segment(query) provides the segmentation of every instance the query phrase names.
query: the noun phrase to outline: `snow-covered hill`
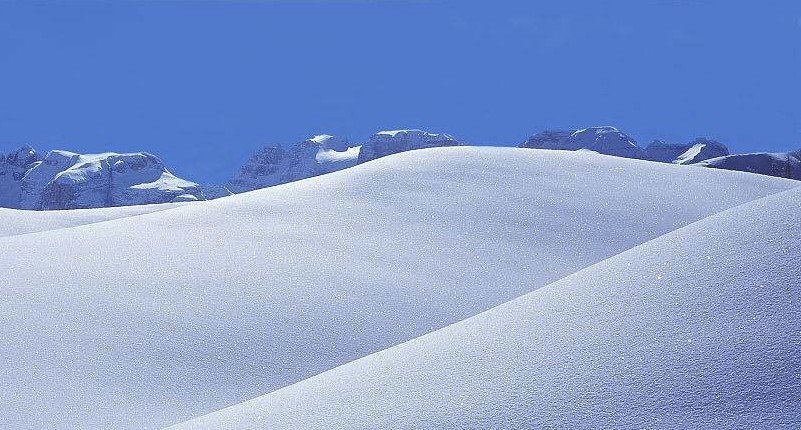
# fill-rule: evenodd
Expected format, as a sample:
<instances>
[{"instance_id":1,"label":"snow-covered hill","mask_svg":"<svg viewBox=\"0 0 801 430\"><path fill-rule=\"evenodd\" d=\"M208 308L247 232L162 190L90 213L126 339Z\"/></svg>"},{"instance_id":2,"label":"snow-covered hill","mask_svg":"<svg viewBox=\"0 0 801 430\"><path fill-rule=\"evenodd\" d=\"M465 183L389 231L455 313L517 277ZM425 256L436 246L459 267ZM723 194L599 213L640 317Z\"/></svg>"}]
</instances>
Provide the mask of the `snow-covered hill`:
<instances>
[{"instance_id":1,"label":"snow-covered hill","mask_svg":"<svg viewBox=\"0 0 801 430\"><path fill-rule=\"evenodd\" d=\"M785 153L761 153L737 154L715 158L698 163L700 166L731 170L741 171L786 178L801 180L801 151L797 152Z\"/></svg>"},{"instance_id":2,"label":"snow-covered hill","mask_svg":"<svg viewBox=\"0 0 801 430\"><path fill-rule=\"evenodd\" d=\"M801 428L801 272L801 234L795 221L801 211L801 188L744 204L667 234L474 317L256 399L180 425L173 430L235 429L492 428L698 429L705 428L794 429Z\"/></svg>"},{"instance_id":3,"label":"snow-covered hill","mask_svg":"<svg viewBox=\"0 0 801 430\"><path fill-rule=\"evenodd\" d=\"M80 209L57 211L34 211L0 208L0 238L10 236L72 227L115 219L133 216L170 209L182 205L182 203L144 205L89 209Z\"/></svg>"},{"instance_id":4,"label":"snow-covered hill","mask_svg":"<svg viewBox=\"0 0 801 430\"><path fill-rule=\"evenodd\" d=\"M0 428L152 428L183 421L260 395L475 315L663 234L725 209L798 186L798 182L763 176L647 162L590 153L502 148L461 147L428 149L389 156L339 172L212 201L185 205L164 211L74 227L0 238L4 255L0 262L0 337L3 351L0 381ZM705 262L689 255L679 272Z\"/></svg>"},{"instance_id":5,"label":"snow-covered hill","mask_svg":"<svg viewBox=\"0 0 801 430\"><path fill-rule=\"evenodd\" d=\"M197 184L178 178L171 173L157 157L146 153L134 153L126 154L108 153L83 155L65 151L53 150L42 157L27 145L7 155L4 160L0 160L0 201L3 207L40 210L90 208L151 204L204 199Z\"/></svg>"}]
</instances>

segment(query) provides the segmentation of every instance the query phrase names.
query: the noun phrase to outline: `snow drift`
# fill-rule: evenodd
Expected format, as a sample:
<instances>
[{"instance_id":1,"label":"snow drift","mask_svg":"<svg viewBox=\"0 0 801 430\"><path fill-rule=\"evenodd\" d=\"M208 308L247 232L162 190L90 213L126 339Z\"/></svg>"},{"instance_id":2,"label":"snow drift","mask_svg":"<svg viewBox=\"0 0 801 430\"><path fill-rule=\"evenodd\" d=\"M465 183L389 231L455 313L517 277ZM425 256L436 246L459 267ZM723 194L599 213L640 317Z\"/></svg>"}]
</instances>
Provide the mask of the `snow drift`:
<instances>
[{"instance_id":1,"label":"snow drift","mask_svg":"<svg viewBox=\"0 0 801 430\"><path fill-rule=\"evenodd\" d=\"M171 428L175 430L229 429L496 428L732 428L795 429L801 427L801 311L801 234L795 221L801 211L801 190L797 189L764 198L709 217L603 261L559 281L469 319L348 364L264 396Z\"/></svg>"},{"instance_id":2,"label":"snow drift","mask_svg":"<svg viewBox=\"0 0 801 430\"><path fill-rule=\"evenodd\" d=\"M90 209L81 209L58 211L34 211L0 208L0 237L10 236L72 227L120 218L128 217L170 209L182 205L179 203L172 204L159 204Z\"/></svg>"},{"instance_id":3,"label":"snow drift","mask_svg":"<svg viewBox=\"0 0 801 430\"><path fill-rule=\"evenodd\" d=\"M432 148L389 156L336 173L212 201L189 204L169 210L74 227L0 238L4 255L0 262L0 334L3 364L0 368L0 428L152 428L183 421L260 395L470 317L656 237L722 210L797 186L795 181L712 169L699 169L584 153L502 148ZM698 262L689 256L684 265L691 271Z\"/></svg>"}]
</instances>

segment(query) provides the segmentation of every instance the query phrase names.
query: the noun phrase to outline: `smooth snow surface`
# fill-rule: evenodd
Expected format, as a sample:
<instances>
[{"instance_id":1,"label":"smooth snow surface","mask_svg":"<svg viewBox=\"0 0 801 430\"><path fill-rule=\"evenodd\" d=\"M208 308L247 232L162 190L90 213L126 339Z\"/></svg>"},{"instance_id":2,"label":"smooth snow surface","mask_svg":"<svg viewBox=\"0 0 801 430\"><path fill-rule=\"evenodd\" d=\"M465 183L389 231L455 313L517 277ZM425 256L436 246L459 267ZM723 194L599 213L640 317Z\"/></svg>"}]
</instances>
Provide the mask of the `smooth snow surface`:
<instances>
[{"instance_id":1,"label":"smooth snow surface","mask_svg":"<svg viewBox=\"0 0 801 430\"><path fill-rule=\"evenodd\" d=\"M281 429L448 428L515 429L525 428L694 429L722 428L801 429L801 232L796 221L801 210L801 190L796 189L737 207L668 234L472 318L348 364L267 395L178 426L172 429Z\"/></svg>"},{"instance_id":2,"label":"smooth snow surface","mask_svg":"<svg viewBox=\"0 0 801 430\"><path fill-rule=\"evenodd\" d=\"M328 175L165 211L64 229L0 238L0 342L0 428L154 428L183 421L260 395L472 316L670 231L736 205L797 186L799 182L714 169L699 169L585 153L505 148L460 147L427 149L394 155ZM675 270L686 271L700 261L689 255ZM653 265L660 268L662 255L651 255ZM403 375L411 384L424 373Z\"/></svg>"},{"instance_id":3,"label":"smooth snow surface","mask_svg":"<svg viewBox=\"0 0 801 430\"><path fill-rule=\"evenodd\" d=\"M81 209L57 211L34 211L0 208L0 238L3 237L71 227L116 219L171 209L181 205L177 203L171 204L160 204L88 209Z\"/></svg>"}]
</instances>

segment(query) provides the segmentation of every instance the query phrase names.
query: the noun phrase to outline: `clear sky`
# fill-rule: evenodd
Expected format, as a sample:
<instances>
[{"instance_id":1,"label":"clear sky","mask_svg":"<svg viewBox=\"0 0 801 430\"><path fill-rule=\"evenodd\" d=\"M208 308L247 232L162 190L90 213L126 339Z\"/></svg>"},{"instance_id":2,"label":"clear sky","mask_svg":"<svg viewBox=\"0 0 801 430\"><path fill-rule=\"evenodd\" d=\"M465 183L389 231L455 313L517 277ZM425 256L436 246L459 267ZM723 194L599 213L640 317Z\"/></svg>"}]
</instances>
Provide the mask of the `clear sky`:
<instances>
[{"instance_id":1,"label":"clear sky","mask_svg":"<svg viewBox=\"0 0 801 430\"><path fill-rule=\"evenodd\" d=\"M656 138L683 143L700 134L720 140L736 152L801 148L801 1L655 1L263 1L93 1L41 2L0 0L0 151L28 142L41 150L64 149L80 152L148 151L158 155L180 176L200 182L223 182L257 149L271 143L289 144L318 133L340 134L356 144L380 129L417 128L449 133L470 144L515 145L540 129L616 125L644 145Z\"/></svg>"}]
</instances>

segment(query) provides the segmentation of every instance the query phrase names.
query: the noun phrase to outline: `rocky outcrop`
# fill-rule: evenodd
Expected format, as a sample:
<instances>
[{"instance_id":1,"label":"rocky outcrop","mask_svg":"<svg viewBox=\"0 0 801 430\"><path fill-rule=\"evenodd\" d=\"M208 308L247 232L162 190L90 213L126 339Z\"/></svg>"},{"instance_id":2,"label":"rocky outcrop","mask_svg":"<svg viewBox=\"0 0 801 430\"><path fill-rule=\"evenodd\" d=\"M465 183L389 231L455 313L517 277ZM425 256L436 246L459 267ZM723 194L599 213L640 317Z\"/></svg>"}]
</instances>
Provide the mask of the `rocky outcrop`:
<instances>
[{"instance_id":1,"label":"rocky outcrop","mask_svg":"<svg viewBox=\"0 0 801 430\"><path fill-rule=\"evenodd\" d=\"M201 185L201 191L204 200L211 200L228 196L233 195L233 192L223 185L218 185L214 184L210 185Z\"/></svg>"},{"instance_id":2,"label":"rocky outcrop","mask_svg":"<svg viewBox=\"0 0 801 430\"><path fill-rule=\"evenodd\" d=\"M801 180L801 151L797 152L783 153L760 153L738 154L731 155L709 159L695 164L697 165L707 167L747 172L792 179Z\"/></svg>"},{"instance_id":3,"label":"rocky outcrop","mask_svg":"<svg viewBox=\"0 0 801 430\"><path fill-rule=\"evenodd\" d=\"M382 131L375 134L362 146L358 158L359 164L389 155L406 151L420 149L438 147L459 146L463 144L447 134L436 134L416 129L406 130Z\"/></svg>"},{"instance_id":4,"label":"rocky outcrop","mask_svg":"<svg viewBox=\"0 0 801 430\"><path fill-rule=\"evenodd\" d=\"M593 127L572 131L544 131L532 136L524 143L520 147L540 149L569 150L589 150L603 154L631 158L645 158L645 151L639 147L634 139L614 127L604 126L602 127Z\"/></svg>"},{"instance_id":5,"label":"rocky outcrop","mask_svg":"<svg viewBox=\"0 0 801 430\"><path fill-rule=\"evenodd\" d=\"M279 146L269 146L256 153L241 169L239 173L229 181L226 188L233 192L239 193L276 185L316 176L350 167L356 164L359 153L359 146L350 147L346 139L324 134L315 136L298 143L286 149Z\"/></svg>"},{"instance_id":6,"label":"rocky outcrop","mask_svg":"<svg viewBox=\"0 0 801 430\"><path fill-rule=\"evenodd\" d=\"M645 148L646 156L647 160L669 163L671 163L690 148L691 145L675 143L669 143L656 139Z\"/></svg>"},{"instance_id":7,"label":"rocky outcrop","mask_svg":"<svg viewBox=\"0 0 801 430\"><path fill-rule=\"evenodd\" d=\"M50 151L43 159L39 159L34 150L16 151L5 157L5 167L11 164L22 166L14 172L17 188L4 187L3 207L37 210L87 208L149 204L177 201L203 200L203 196L197 184L178 178L171 173L157 157L146 153L133 153L125 154L109 153L84 155L58 150Z\"/></svg>"},{"instance_id":8,"label":"rocky outcrop","mask_svg":"<svg viewBox=\"0 0 801 430\"><path fill-rule=\"evenodd\" d=\"M635 140L614 127L605 126L603 127L593 127L576 131L571 135L570 139L577 148L589 150L603 154L629 158L644 158L645 152L637 144Z\"/></svg>"},{"instance_id":9,"label":"rocky outcrop","mask_svg":"<svg viewBox=\"0 0 801 430\"><path fill-rule=\"evenodd\" d=\"M577 147L574 141L570 139L575 130L568 131L566 130L545 130L529 137L526 142L519 146L523 148L561 150L577 150L582 148Z\"/></svg>"},{"instance_id":10,"label":"rocky outcrop","mask_svg":"<svg viewBox=\"0 0 801 430\"><path fill-rule=\"evenodd\" d=\"M655 161L679 164L691 164L713 158L729 155L728 148L723 144L717 141L702 137L700 137L687 144L680 144L666 143L657 139L646 148L646 158L650 160Z\"/></svg>"},{"instance_id":11,"label":"rocky outcrop","mask_svg":"<svg viewBox=\"0 0 801 430\"><path fill-rule=\"evenodd\" d=\"M0 153L0 207L18 208L20 197L21 192L22 180L28 170L42 160L39 154L30 146L26 145L7 154Z\"/></svg>"}]
</instances>

